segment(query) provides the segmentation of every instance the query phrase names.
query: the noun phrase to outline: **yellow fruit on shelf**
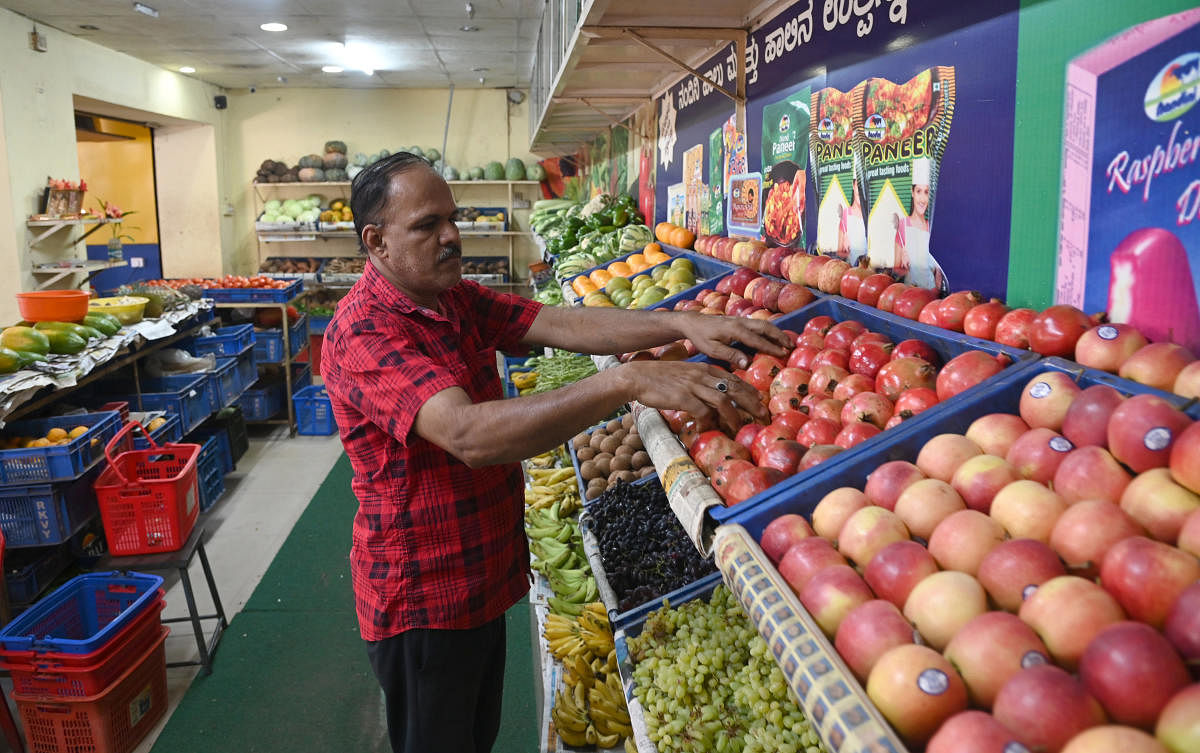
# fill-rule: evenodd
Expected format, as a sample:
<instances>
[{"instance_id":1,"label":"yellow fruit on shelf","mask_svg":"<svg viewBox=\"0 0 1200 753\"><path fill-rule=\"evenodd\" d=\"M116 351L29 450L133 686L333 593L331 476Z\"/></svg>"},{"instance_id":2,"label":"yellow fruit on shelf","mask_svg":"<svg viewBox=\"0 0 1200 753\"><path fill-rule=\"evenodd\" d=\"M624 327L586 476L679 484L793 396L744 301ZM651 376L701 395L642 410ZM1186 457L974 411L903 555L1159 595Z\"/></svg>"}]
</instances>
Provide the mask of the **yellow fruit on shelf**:
<instances>
[{"instance_id":1,"label":"yellow fruit on shelf","mask_svg":"<svg viewBox=\"0 0 1200 753\"><path fill-rule=\"evenodd\" d=\"M88 431L89 427L81 425L74 427L68 434L69 439L74 439L84 434Z\"/></svg>"},{"instance_id":2,"label":"yellow fruit on shelf","mask_svg":"<svg viewBox=\"0 0 1200 753\"><path fill-rule=\"evenodd\" d=\"M34 448L44 447L49 446L53 443L45 437L31 440L27 447Z\"/></svg>"},{"instance_id":3,"label":"yellow fruit on shelf","mask_svg":"<svg viewBox=\"0 0 1200 753\"><path fill-rule=\"evenodd\" d=\"M46 439L51 442L58 442L61 440L68 438L68 432L65 430L57 427L49 430L45 436Z\"/></svg>"},{"instance_id":4,"label":"yellow fruit on shelf","mask_svg":"<svg viewBox=\"0 0 1200 753\"><path fill-rule=\"evenodd\" d=\"M168 420L164 417L160 416L151 420L146 427L148 431L154 431L164 425Z\"/></svg>"},{"instance_id":5,"label":"yellow fruit on shelf","mask_svg":"<svg viewBox=\"0 0 1200 753\"><path fill-rule=\"evenodd\" d=\"M590 280L599 288L604 287L612 278L612 274L605 269L596 269L589 276Z\"/></svg>"},{"instance_id":6,"label":"yellow fruit on shelf","mask_svg":"<svg viewBox=\"0 0 1200 753\"><path fill-rule=\"evenodd\" d=\"M628 277L634 273L634 271L628 263L621 261L613 262L605 269L614 277Z\"/></svg>"}]
</instances>

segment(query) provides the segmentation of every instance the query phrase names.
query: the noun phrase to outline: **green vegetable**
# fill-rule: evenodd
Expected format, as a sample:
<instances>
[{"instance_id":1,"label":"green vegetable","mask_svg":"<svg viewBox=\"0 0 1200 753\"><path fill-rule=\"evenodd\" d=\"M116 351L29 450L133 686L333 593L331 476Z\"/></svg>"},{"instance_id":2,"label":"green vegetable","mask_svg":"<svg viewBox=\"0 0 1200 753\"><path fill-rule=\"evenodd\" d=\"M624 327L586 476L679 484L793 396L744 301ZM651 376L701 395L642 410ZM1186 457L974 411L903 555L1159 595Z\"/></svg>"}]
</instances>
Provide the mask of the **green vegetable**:
<instances>
[{"instance_id":1,"label":"green vegetable","mask_svg":"<svg viewBox=\"0 0 1200 753\"><path fill-rule=\"evenodd\" d=\"M597 373L596 366L589 356L556 349L552 355L532 357L526 361L526 366L539 374L537 383L531 392L538 393L547 391L570 384Z\"/></svg>"}]
</instances>

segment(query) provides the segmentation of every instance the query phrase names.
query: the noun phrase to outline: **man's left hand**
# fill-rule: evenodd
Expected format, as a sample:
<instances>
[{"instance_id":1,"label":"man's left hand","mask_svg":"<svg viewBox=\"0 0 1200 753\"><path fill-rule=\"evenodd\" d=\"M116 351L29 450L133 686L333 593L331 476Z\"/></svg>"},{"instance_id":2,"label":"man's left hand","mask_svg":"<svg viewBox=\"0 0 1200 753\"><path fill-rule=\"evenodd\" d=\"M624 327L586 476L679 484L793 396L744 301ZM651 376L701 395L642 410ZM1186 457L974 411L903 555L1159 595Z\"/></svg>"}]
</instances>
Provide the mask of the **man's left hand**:
<instances>
[{"instance_id":1,"label":"man's left hand","mask_svg":"<svg viewBox=\"0 0 1200 753\"><path fill-rule=\"evenodd\" d=\"M687 317L687 322L683 328L688 339L694 344L698 351L710 357L729 363L733 368L744 369L750 364L750 357L730 344L739 342L755 350L781 357L785 356L794 345L788 335L767 320L714 315L692 314Z\"/></svg>"}]
</instances>

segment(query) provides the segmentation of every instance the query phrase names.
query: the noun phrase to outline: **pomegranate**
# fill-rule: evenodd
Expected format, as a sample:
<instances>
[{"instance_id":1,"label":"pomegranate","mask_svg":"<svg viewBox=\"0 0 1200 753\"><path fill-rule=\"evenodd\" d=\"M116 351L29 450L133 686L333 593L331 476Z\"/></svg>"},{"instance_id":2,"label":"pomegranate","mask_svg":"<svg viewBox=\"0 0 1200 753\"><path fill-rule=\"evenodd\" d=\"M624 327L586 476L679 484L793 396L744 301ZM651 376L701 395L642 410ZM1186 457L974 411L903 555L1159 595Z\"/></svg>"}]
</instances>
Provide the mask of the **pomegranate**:
<instances>
[{"instance_id":1,"label":"pomegranate","mask_svg":"<svg viewBox=\"0 0 1200 753\"><path fill-rule=\"evenodd\" d=\"M824 365L832 365L842 369L848 370L849 353L845 350L826 347L813 358L813 370Z\"/></svg>"},{"instance_id":2,"label":"pomegranate","mask_svg":"<svg viewBox=\"0 0 1200 753\"><path fill-rule=\"evenodd\" d=\"M792 351L786 363L787 367L795 367L811 371L814 368L813 361L821 349L806 345L800 345Z\"/></svg>"},{"instance_id":3,"label":"pomegranate","mask_svg":"<svg viewBox=\"0 0 1200 753\"><path fill-rule=\"evenodd\" d=\"M935 367L940 366L942 362L941 356L929 343L916 339L910 339L899 342L892 351L892 360L907 357L915 357L923 360Z\"/></svg>"},{"instance_id":4,"label":"pomegranate","mask_svg":"<svg viewBox=\"0 0 1200 753\"><path fill-rule=\"evenodd\" d=\"M838 446L847 449L851 448L864 441L880 433L882 429L874 424L860 421L846 424L835 438L833 443Z\"/></svg>"},{"instance_id":5,"label":"pomegranate","mask_svg":"<svg viewBox=\"0 0 1200 753\"><path fill-rule=\"evenodd\" d=\"M809 394L823 395L830 398L839 382L849 376L849 372L845 369L834 365L827 365L818 366L813 372L813 375L809 382Z\"/></svg>"},{"instance_id":6,"label":"pomegranate","mask_svg":"<svg viewBox=\"0 0 1200 753\"><path fill-rule=\"evenodd\" d=\"M1001 372L1006 366L1007 357L996 356L980 351L968 351L950 360L937 375L936 389L939 400L945 400L958 394Z\"/></svg>"},{"instance_id":7,"label":"pomegranate","mask_svg":"<svg viewBox=\"0 0 1200 753\"><path fill-rule=\"evenodd\" d=\"M930 289L914 287L902 292L895 301L892 308L893 313L899 316L916 321L924 307L938 298L938 291ZM938 310L944 309L945 300L942 307Z\"/></svg>"},{"instance_id":8,"label":"pomegranate","mask_svg":"<svg viewBox=\"0 0 1200 753\"><path fill-rule=\"evenodd\" d=\"M904 419L910 418L936 405L939 401L935 390L927 388L915 388L904 391L894 403L894 414Z\"/></svg>"},{"instance_id":9,"label":"pomegranate","mask_svg":"<svg viewBox=\"0 0 1200 753\"><path fill-rule=\"evenodd\" d=\"M1018 308L1008 312L998 321L995 330L995 341L1008 346L1023 349L1030 349L1030 339L1029 335L1033 320L1037 316L1037 312L1029 308Z\"/></svg>"},{"instance_id":10,"label":"pomegranate","mask_svg":"<svg viewBox=\"0 0 1200 753\"><path fill-rule=\"evenodd\" d=\"M883 291L896 281L890 276L882 273L875 273L864 278L858 289L857 301L865 305L875 307Z\"/></svg>"},{"instance_id":11,"label":"pomegranate","mask_svg":"<svg viewBox=\"0 0 1200 753\"><path fill-rule=\"evenodd\" d=\"M918 315L917 320L920 323L932 326L938 326L938 314L941 304L941 299L936 299L927 303L921 310Z\"/></svg>"},{"instance_id":12,"label":"pomegranate","mask_svg":"<svg viewBox=\"0 0 1200 753\"><path fill-rule=\"evenodd\" d=\"M964 333L971 336L990 340L994 339L998 323L1009 310L1007 306L996 297L987 302L979 304L971 308L966 314L963 320L963 329Z\"/></svg>"},{"instance_id":13,"label":"pomegranate","mask_svg":"<svg viewBox=\"0 0 1200 753\"><path fill-rule=\"evenodd\" d=\"M857 373L852 373L838 384L833 393L833 397L843 401L848 400L855 395L860 393L873 391L875 382L874 375L869 376Z\"/></svg>"},{"instance_id":14,"label":"pomegranate","mask_svg":"<svg viewBox=\"0 0 1200 753\"><path fill-rule=\"evenodd\" d=\"M905 390L921 387L933 389L937 382L937 373L934 367L923 359L911 357L894 358L882 367L876 376L876 391L894 402Z\"/></svg>"},{"instance_id":15,"label":"pomegranate","mask_svg":"<svg viewBox=\"0 0 1200 753\"><path fill-rule=\"evenodd\" d=\"M897 282L889 286L880 296L876 305L880 310L891 313L895 302L902 293L911 288L909 285Z\"/></svg>"},{"instance_id":16,"label":"pomegranate","mask_svg":"<svg viewBox=\"0 0 1200 753\"><path fill-rule=\"evenodd\" d=\"M938 310L938 325L946 329L958 332L964 332L964 320L968 312L973 308L983 302L981 294L976 291L960 291L951 294L944 299Z\"/></svg>"},{"instance_id":17,"label":"pomegranate","mask_svg":"<svg viewBox=\"0 0 1200 753\"><path fill-rule=\"evenodd\" d=\"M851 351L848 361L848 368L852 373L867 376L874 379L880 368L892 359L893 346L889 344L885 345L877 342L867 342Z\"/></svg>"},{"instance_id":18,"label":"pomegranate","mask_svg":"<svg viewBox=\"0 0 1200 753\"><path fill-rule=\"evenodd\" d=\"M1071 358L1074 354L1077 341L1093 325L1086 314L1074 306L1060 304L1049 307L1034 317L1029 330L1029 341L1031 349L1044 356L1055 356Z\"/></svg>"},{"instance_id":19,"label":"pomegranate","mask_svg":"<svg viewBox=\"0 0 1200 753\"><path fill-rule=\"evenodd\" d=\"M839 416L841 423L845 425L857 422L869 422L882 429L894 413L893 402L886 397L874 392L864 392L856 395L846 402Z\"/></svg>"},{"instance_id":20,"label":"pomegranate","mask_svg":"<svg viewBox=\"0 0 1200 753\"><path fill-rule=\"evenodd\" d=\"M855 339L860 335L866 332L866 326L855 320L846 320L832 326L826 334L824 344L826 348L840 349L849 352Z\"/></svg>"},{"instance_id":21,"label":"pomegranate","mask_svg":"<svg viewBox=\"0 0 1200 753\"><path fill-rule=\"evenodd\" d=\"M868 266L859 266L847 270L843 275L840 282L840 295L851 300L856 300L862 282L873 273ZM863 262L866 262L867 257L863 256Z\"/></svg>"},{"instance_id":22,"label":"pomegranate","mask_svg":"<svg viewBox=\"0 0 1200 753\"><path fill-rule=\"evenodd\" d=\"M802 334L816 333L824 337L837 322L831 316L825 315L820 315L812 318L805 323Z\"/></svg>"}]
</instances>

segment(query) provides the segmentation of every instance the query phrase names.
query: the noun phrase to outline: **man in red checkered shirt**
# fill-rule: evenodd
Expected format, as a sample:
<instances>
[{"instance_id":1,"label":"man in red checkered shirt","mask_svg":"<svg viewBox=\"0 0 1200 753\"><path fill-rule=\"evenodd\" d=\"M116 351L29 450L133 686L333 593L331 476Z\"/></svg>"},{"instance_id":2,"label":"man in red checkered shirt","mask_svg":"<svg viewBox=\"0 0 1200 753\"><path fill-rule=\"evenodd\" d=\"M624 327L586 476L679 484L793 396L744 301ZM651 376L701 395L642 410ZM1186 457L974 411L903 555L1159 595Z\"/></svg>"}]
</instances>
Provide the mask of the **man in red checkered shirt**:
<instances>
[{"instance_id":1,"label":"man in red checkered shirt","mask_svg":"<svg viewBox=\"0 0 1200 753\"><path fill-rule=\"evenodd\" d=\"M548 393L503 401L495 351L523 352L531 346L552 346L585 353L608 354L651 347L687 337L704 353L745 367L745 355L728 344L736 340L760 350L782 354L789 338L766 321L679 313L550 307L462 280L460 237L453 218L457 205L446 182L422 158L402 152L372 164L355 177L351 197L356 229L369 260L362 278L342 301L325 334L321 368L342 440L354 470L353 489L360 505L353 527L351 566L360 629L374 670L384 690L391 748L408 753L487 753L498 733L505 653L504 614L528 592L529 559L523 527L523 483L519 460L547 451L634 399L653 407L683 409L735 429L739 424L738 405L760 418L768 417L754 388L715 366L684 362L633 361Z\"/></svg>"}]
</instances>

